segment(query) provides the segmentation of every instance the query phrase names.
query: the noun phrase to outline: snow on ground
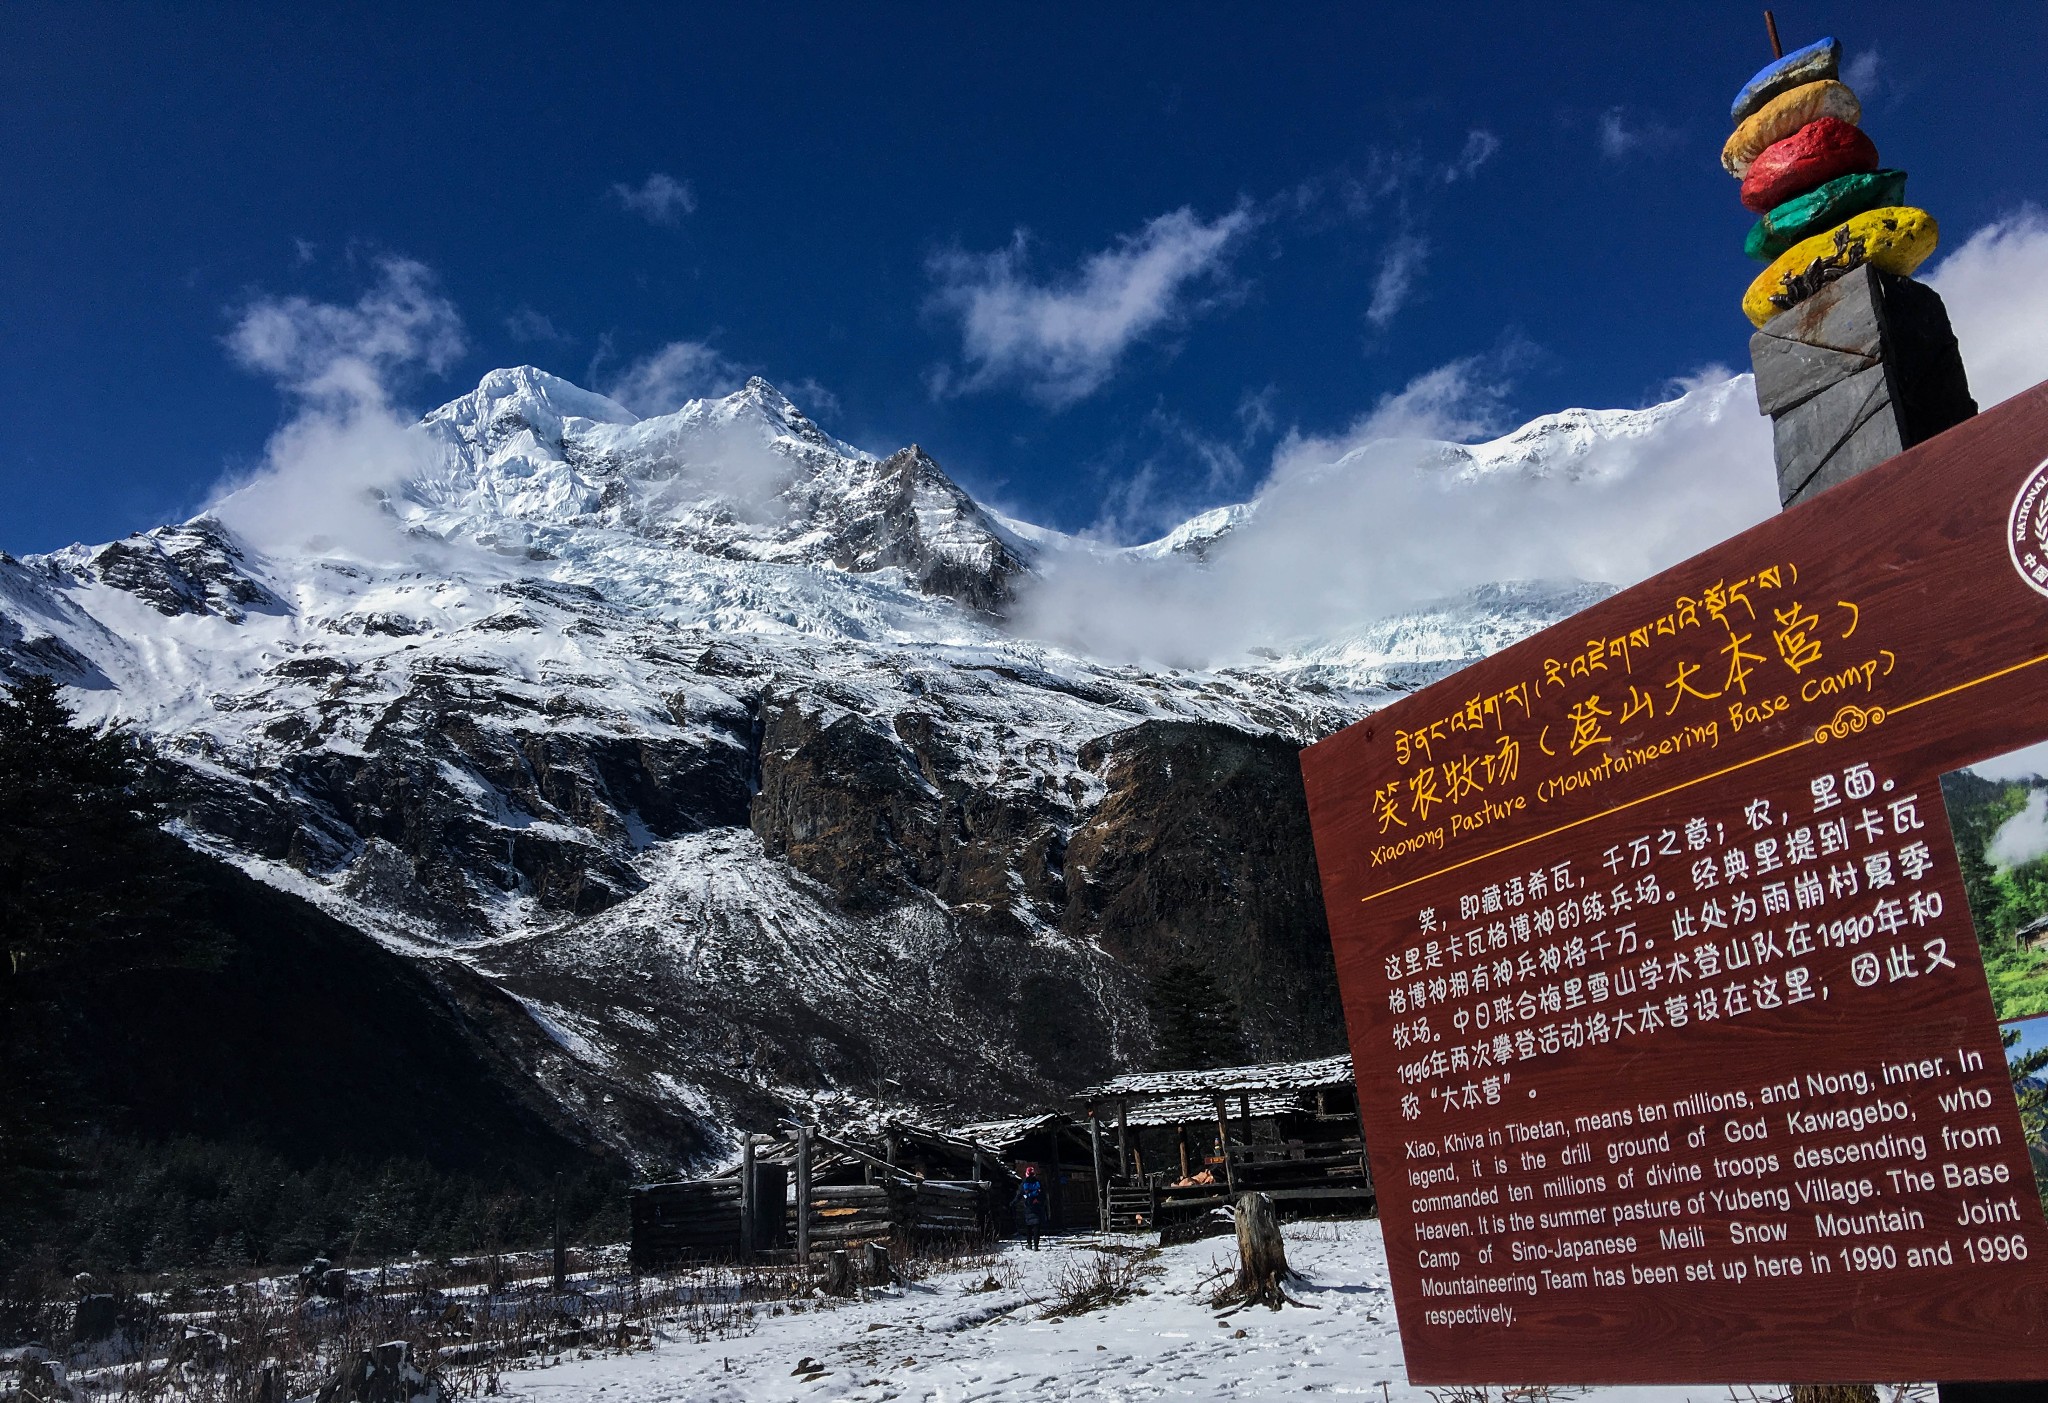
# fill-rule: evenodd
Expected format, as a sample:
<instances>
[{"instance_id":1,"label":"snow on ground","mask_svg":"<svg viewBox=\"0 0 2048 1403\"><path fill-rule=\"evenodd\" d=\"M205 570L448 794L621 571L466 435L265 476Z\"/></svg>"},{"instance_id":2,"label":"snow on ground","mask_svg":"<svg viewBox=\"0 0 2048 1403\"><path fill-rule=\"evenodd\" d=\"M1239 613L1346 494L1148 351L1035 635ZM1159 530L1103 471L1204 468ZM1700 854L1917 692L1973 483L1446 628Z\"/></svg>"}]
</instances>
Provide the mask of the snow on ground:
<instances>
[{"instance_id":1,"label":"snow on ground","mask_svg":"<svg viewBox=\"0 0 2048 1403\"><path fill-rule=\"evenodd\" d=\"M1039 1253L1007 1242L993 1271L999 1290L980 1289L992 1275L986 1264L779 1317L759 1311L755 1330L741 1338L697 1343L670 1333L649 1353L602 1357L504 1376L503 1391L519 1403L777 1403L781 1400L916 1400L920 1403L971 1403L975 1400L1259 1400L1310 1394L1430 1403L1430 1392L1407 1384L1379 1223L1291 1223L1286 1229L1289 1262L1308 1279L1290 1288L1301 1306L1219 1312L1206 1305L1219 1271L1236 1260L1234 1241L1213 1239L1162 1249L1142 1296L1071 1318L1045 1319L1055 1277L1097 1257L1094 1234L1050 1239ZM1601 1403L1673 1403L1729 1399L1729 1390L1718 1387L1561 1390L1555 1396ZM1140 1252L1143 1239L1106 1238L1121 1253ZM823 1369L794 1373L808 1359Z\"/></svg>"}]
</instances>

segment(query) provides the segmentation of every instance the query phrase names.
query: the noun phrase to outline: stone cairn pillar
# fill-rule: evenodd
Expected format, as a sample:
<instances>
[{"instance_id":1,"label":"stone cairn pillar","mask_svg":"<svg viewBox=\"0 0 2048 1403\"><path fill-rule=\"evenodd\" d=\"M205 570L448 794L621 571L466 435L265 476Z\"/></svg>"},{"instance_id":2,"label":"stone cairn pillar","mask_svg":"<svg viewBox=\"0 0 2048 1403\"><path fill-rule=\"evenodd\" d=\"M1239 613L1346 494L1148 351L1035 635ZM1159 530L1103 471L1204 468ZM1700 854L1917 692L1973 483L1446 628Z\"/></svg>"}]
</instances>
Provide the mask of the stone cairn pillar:
<instances>
[{"instance_id":1,"label":"stone cairn pillar","mask_svg":"<svg viewBox=\"0 0 2048 1403\"><path fill-rule=\"evenodd\" d=\"M1759 409L1772 418L1781 502L1787 508L1951 427L1977 411L1940 296L1909 276L1935 248L1939 230L1928 212L1904 204L1905 171L1881 167L1875 145L1860 128L1861 104L1839 77L1840 43L1827 38L1775 60L1740 89L1730 113L1736 127L1721 153L1724 168L1741 183L1741 202L1760 216L1745 242L1749 257L1768 264L1743 297L1743 309L1757 328L1751 347Z\"/></svg>"}]
</instances>

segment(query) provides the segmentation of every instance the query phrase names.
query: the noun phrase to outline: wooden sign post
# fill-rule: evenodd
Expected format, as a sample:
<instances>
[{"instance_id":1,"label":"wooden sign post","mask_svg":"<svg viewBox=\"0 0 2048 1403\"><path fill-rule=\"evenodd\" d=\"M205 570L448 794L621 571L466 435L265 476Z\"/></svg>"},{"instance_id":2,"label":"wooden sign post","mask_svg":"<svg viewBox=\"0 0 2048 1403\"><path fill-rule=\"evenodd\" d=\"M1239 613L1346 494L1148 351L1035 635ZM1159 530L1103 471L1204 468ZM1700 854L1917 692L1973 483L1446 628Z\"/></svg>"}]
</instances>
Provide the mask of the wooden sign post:
<instances>
[{"instance_id":1,"label":"wooden sign post","mask_svg":"<svg viewBox=\"0 0 2048 1403\"><path fill-rule=\"evenodd\" d=\"M2048 1378L2048 1240L1938 786L1942 772L2048 737L2048 386L2042 386L1312 747L1302 760L1410 1377L1418 1383L1663 1383Z\"/></svg>"}]
</instances>

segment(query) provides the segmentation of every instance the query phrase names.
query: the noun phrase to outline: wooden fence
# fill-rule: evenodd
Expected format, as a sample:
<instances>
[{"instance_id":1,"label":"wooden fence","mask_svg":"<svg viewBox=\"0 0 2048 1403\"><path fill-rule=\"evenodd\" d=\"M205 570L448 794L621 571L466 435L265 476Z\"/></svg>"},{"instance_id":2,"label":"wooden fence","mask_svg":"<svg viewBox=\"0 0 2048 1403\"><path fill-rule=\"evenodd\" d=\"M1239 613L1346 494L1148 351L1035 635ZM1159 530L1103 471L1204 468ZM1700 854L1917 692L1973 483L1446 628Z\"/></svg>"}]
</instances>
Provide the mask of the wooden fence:
<instances>
[{"instance_id":1,"label":"wooden fence","mask_svg":"<svg viewBox=\"0 0 2048 1403\"><path fill-rule=\"evenodd\" d=\"M646 1270L693 1260L785 1260L800 1251L814 1253L880 1240L908 1250L920 1242L986 1240L995 1230L990 1183L893 1178L872 1184L809 1185L807 1193L788 1195L780 1172L764 1183L761 1171L775 1166L755 1166L757 1190L753 1203L743 1206L739 1177L641 1185L631 1190L632 1262Z\"/></svg>"}]
</instances>

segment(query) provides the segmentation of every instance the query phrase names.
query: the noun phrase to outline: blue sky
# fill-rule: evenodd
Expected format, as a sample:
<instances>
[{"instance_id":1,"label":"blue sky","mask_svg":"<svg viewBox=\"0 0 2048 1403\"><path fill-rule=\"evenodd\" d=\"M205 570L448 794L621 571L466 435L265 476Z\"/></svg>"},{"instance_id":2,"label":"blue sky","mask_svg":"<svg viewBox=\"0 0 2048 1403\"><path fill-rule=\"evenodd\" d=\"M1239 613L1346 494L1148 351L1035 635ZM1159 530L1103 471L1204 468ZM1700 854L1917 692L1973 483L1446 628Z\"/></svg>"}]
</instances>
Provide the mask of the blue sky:
<instances>
[{"instance_id":1,"label":"blue sky","mask_svg":"<svg viewBox=\"0 0 2048 1403\"><path fill-rule=\"evenodd\" d=\"M1333 433L1431 369L1471 357L1468 431L1571 405L1642 405L1701 367L1746 365L1744 214L1716 160L1733 92L1768 55L1759 10L1744 5L1476 6L352 6L14 5L0 10L0 370L15 402L0 453L0 546L17 552L112 537L195 511L225 474L248 470L290 410L273 379L249 373L226 340L253 304L296 297L348 306L380 285L395 257L460 320L430 352L393 360L394 394L414 412L463 392L489 367L530 361L653 410L762 372L843 437L882 451L917 440L975 492L1043 523L1138 537L1255 487L1285 432ZM1869 131L1954 241L2048 197L2048 11L2037 5L1780 4L1788 45L1836 32L1847 44Z\"/></svg>"}]
</instances>

